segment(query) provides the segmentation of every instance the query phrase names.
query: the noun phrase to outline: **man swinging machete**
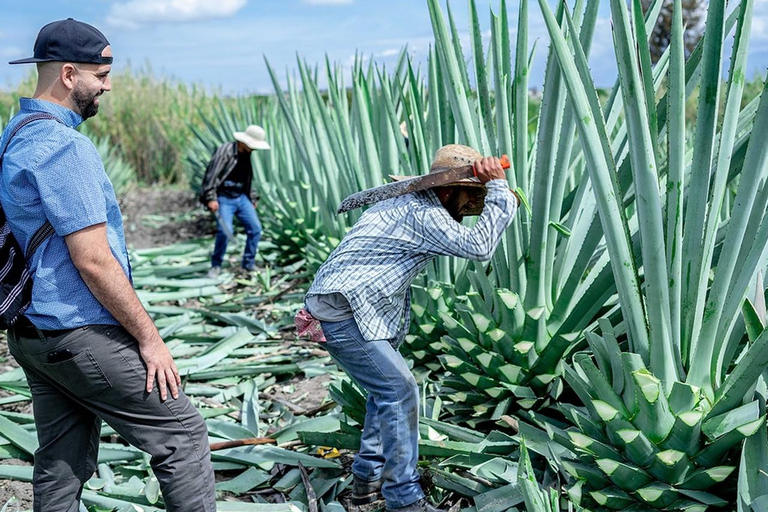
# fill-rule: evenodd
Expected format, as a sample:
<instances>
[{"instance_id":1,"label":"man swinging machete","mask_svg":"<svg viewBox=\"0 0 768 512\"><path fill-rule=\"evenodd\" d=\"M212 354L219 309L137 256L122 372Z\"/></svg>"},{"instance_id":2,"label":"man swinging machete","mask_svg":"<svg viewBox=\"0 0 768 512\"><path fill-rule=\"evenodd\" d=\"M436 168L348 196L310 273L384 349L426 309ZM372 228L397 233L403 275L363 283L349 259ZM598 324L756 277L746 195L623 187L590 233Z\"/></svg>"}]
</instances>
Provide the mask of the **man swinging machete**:
<instances>
[{"instance_id":1,"label":"man swinging machete","mask_svg":"<svg viewBox=\"0 0 768 512\"><path fill-rule=\"evenodd\" d=\"M436 255L456 256L478 261L490 260L519 206L519 200L508 186L502 161L495 157L483 157L471 147L447 144L436 152L429 175L417 178L393 177L396 182L350 196L340 207L340 211L375 202L362 216L319 270L305 298L305 307L297 315L296 324L298 335L322 342L337 364L353 379L368 391L365 420L360 447L353 464L353 505L363 505L384 498L387 511L410 512L439 510L428 501L420 485L416 467L418 459L418 386L398 348L409 330L410 286L413 280ZM461 225L463 216L480 215L472 228ZM407 193L382 201L387 195L402 194ZM428 178L432 181L426 185L421 181ZM456 180L460 176L474 176L470 178Z\"/></svg>"}]
</instances>

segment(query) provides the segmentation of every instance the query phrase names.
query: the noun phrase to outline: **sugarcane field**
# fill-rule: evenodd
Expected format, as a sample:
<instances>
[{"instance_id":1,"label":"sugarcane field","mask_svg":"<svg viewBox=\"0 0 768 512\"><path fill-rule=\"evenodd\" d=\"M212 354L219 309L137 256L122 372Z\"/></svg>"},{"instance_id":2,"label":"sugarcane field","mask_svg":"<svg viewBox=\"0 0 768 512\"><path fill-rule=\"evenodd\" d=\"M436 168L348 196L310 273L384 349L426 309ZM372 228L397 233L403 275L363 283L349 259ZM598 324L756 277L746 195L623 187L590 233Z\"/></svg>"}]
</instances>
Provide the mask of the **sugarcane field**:
<instances>
[{"instance_id":1,"label":"sugarcane field","mask_svg":"<svg viewBox=\"0 0 768 512\"><path fill-rule=\"evenodd\" d=\"M290 0L284 2L139 0L76 3L41 0L41 6L6 5L0 25L0 130L0 512L438 512L768 512L768 282L768 95L763 97L768 66L768 1L754 0Z\"/></svg>"}]
</instances>

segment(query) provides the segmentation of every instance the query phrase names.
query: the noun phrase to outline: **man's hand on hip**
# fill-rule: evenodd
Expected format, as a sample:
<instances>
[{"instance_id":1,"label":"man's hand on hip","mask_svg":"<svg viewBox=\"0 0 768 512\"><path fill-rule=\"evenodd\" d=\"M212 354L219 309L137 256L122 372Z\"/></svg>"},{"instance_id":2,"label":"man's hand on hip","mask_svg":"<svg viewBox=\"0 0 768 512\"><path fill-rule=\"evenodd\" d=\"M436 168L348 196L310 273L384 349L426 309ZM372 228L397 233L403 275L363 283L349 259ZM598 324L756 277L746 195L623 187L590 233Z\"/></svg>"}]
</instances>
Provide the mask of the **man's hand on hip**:
<instances>
[{"instance_id":1,"label":"man's hand on hip","mask_svg":"<svg viewBox=\"0 0 768 512\"><path fill-rule=\"evenodd\" d=\"M181 381L178 369L165 343L159 337L149 342L139 342L139 346L140 354L147 367L146 392L151 392L155 383L157 384L158 390L163 401L167 400L167 392L169 389L174 400L178 398L178 387L181 383Z\"/></svg>"},{"instance_id":2,"label":"man's hand on hip","mask_svg":"<svg viewBox=\"0 0 768 512\"><path fill-rule=\"evenodd\" d=\"M217 200L212 200L207 203L207 208L213 212L217 212L219 208L219 204Z\"/></svg>"}]
</instances>

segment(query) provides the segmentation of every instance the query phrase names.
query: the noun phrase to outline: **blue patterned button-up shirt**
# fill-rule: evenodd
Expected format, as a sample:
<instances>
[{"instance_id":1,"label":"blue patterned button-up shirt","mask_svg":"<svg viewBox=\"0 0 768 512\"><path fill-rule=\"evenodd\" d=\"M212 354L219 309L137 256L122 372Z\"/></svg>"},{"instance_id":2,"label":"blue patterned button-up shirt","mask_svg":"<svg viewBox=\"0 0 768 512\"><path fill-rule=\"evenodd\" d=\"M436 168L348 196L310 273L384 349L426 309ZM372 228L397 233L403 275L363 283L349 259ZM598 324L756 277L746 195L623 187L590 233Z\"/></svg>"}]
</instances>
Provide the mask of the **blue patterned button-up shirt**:
<instances>
[{"instance_id":1,"label":"blue patterned button-up shirt","mask_svg":"<svg viewBox=\"0 0 768 512\"><path fill-rule=\"evenodd\" d=\"M19 113L11 120L0 138L0 150L5 146L6 140L18 122L31 113L44 112L55 115L61 122L46 119L34 121L24 127L14 136L6 150L0 175L0 200L13 234L23 248L27 246L30 239L48 218L55 231L36 251L28 265L33 279L32 302L24 315L39 329L69 329L91 324L114 324L118 323L89 290L71 260L64 236L97 224L106 223L108 241L114 255L130 280L130 268L124 238L122 219L113 188L106 174L97 150L89 139L73 129L83 121L80 115L62 106L47 101L21 98Z\"/></svg>"},{"instance_id":2,"label":"blue patterned button-up shirt","mask_svg":"<svg viewBox=\"0 0 768 512\"><path fill-rule=\"evenodd\" d=\"M353 311L356 322L363 336L369 340L394 340L398 345L407 332L410 309L410 283L436 255L448 255L483 261L491 258L517 209L517 202L504 179L488 181L484 210L473 227L469 228L455 221L449 214L432 191L409 194L379 203L366 211L319 270L306 297L340 292L347 299Z\"/></svg>"}]
</instances>

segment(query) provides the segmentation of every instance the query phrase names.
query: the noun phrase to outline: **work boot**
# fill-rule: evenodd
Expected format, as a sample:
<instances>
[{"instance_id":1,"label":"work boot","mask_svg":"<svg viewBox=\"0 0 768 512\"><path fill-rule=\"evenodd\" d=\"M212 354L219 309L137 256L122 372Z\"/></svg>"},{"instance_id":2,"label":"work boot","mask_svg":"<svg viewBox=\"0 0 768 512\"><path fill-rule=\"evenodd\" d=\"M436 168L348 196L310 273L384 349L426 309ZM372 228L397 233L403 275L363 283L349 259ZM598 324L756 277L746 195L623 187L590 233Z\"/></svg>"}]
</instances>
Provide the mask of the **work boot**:
<instances>
[{"instance_id":1,"label":"work boot","mask_svg":"<svg viewBox=\"0 0 768 512\"><path fill-rule=\"evenodd\" d=\"M428 498L423 498L418 501L414 503L407 506L403 507L394 508L386 507L385 512L444 512L449 509L441 509L434 506L426 499Z\"/></svg>"},{"instance_id":2,"label":"work boot","mask_svg":"<svg viewBox=\"0 0 768 512\"><path fill-rule=\"evenodd\" d=\"M221 272L221 267L217 266L214 266L209 269L206 275L207 279L208 278L214 279L218 277Z\"/></svg>"},{"instance_id":3,"label":"work boot","mask_svg":"<svg viewBox=\"0 0 768 512\"><path fill-rule=\"evenodd\" d=\"M381 479L369 482L361 479L357 476L353 476L353 492L351 498L351 503L355 505L364 505L382 499L381 492Z\"/></svg>"}]
</instances>

